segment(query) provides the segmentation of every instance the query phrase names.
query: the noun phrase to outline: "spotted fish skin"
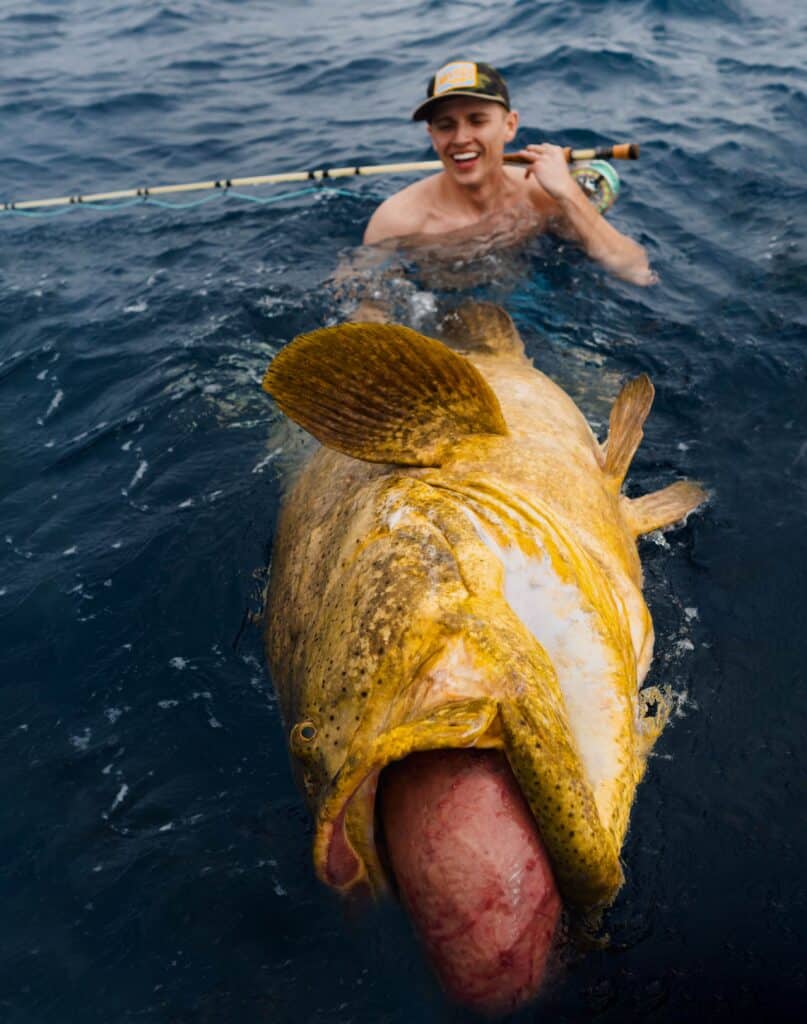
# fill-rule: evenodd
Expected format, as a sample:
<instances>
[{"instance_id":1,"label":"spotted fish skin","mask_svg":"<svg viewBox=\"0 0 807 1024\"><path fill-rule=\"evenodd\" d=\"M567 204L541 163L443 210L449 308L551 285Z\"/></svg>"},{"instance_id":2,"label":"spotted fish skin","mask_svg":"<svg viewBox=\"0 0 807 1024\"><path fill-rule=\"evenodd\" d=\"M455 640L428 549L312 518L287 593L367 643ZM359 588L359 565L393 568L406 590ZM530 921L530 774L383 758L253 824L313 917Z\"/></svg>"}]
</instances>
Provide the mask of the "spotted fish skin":
<instances>
[{"instance_id":1,"label":"spotted fish skin","mask_svg":"<svg viewBox=\"0 0 807 1024\"><path fill-rule=\"evenodd\" d=\"M344 325L300 337L275 359L263 384L285 410L325 443L306 465L284 505L276 535L267 607L265 650L288 732L292 763L315 819L314 861L320 878L343 892L365 883L378 892L385 884L374 835L375 788L383 766L416 751L444 748L490 748L503 751L535 817L565 902L588 909L611 902L623 880L619 855L634 795L661 720L650 722L641 713L640 687L652 658L653 626L642 595L637 534L681 519L706 497L697 485L682 483L632 503L619 492L653 396L648 378L629 383L615 403L608 446L600 446L573 400L528 361L518 334L504 310L482 304L461 309L445 330L453 349L394 325Z\"/></svg>"}]
</instances>

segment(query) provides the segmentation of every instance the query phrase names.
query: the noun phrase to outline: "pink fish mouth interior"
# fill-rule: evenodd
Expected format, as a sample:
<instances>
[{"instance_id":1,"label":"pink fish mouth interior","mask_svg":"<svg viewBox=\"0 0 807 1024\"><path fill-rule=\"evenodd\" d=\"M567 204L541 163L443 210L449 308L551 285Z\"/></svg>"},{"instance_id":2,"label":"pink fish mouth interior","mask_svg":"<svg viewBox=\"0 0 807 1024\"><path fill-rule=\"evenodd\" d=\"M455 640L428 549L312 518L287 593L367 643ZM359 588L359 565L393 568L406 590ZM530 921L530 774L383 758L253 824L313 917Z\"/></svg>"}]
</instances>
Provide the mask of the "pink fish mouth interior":
<instances>
[{"instance_id":1,"label":"pink fish mouth interior","mask_svg":"<svg viewBox=\"0 0 807 1024\"><path fill-rule=\"evenodd\" d=\"M359 860L348 841L345 832L345 810L343 809L335 823L328 847L327 858L325 868L325 881L334 888L342 890L350 886L359 872L361 867Z\"/></svg>"},{"instance_id":2,"label":"pink fish mouth interior","mask_svg":"<svg viewBox=\"0 0 807 1024\"><path fill-rule=\"evenodd\" d=\"M487 1016L499 1016L517 1009L535 997L545 977L561 912L561 901L551 867L534 819L504 756L496 751L442 750L414 754L384 769L379 794L379 810L387 856L402 902L408 911L442 985L452 999Z\"/></svg>"}]
</instances>

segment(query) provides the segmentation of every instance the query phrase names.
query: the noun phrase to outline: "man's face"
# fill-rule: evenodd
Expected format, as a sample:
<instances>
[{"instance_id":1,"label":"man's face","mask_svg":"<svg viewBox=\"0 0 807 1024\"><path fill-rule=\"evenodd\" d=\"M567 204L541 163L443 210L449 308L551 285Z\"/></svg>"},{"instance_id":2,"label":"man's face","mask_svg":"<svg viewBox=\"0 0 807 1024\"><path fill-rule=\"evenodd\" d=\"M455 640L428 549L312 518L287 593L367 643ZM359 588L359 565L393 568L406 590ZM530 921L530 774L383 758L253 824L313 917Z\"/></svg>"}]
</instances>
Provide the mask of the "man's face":
<instances>
[{"instance_id":1,"label":"man's face","mask_svg":"<svg viewBox=\"0 0 807 1024\"><path fill-rule=\"evenodd\" d=\"M456 97L440 101L428 126L434 148L450 176L459 184L475 186L482 184L490 175L500 173L505 144L515 137L518 124L518 114L514 111L507 111L501 103L469 97Z\"/></svg>"}]
</instances>

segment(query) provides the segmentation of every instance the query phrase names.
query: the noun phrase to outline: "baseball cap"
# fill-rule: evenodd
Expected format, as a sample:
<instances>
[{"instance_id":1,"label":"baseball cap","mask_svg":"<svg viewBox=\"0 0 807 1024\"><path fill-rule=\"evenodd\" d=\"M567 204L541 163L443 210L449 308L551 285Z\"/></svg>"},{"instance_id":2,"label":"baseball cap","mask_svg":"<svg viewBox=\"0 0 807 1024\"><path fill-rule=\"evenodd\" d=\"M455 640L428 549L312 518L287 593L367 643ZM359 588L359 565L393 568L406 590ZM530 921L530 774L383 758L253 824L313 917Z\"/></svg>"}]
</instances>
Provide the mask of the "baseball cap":
<instances>
[{"instance_id":1,"label":"baseball cap","mask_svg":"<svg viewBox=\"0 0 807 1024\"><path fill-rule=\"evenodd\" d=\"M433 106L441 99L456 96L468 96L480 98L500 103L509 111L510 107L509 94L504 79L496 69L484 62L455 61L446 64L435 73L430 80L427 89L427 99L416 108L411 120L418 121L426 120L430 117Z\"/></svg>"}]
</instances>

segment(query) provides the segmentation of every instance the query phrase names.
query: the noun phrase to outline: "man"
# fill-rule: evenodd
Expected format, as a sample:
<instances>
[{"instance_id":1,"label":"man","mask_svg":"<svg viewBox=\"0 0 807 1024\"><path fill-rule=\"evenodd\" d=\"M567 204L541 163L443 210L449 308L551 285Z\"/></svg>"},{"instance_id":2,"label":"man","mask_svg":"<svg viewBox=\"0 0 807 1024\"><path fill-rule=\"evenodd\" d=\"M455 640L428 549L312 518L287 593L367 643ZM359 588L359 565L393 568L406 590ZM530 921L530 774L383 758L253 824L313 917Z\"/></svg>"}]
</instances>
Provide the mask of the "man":
<instances>
[{"instance_id":1,"label":"man","mask_svg":"<svg viewBox=\"0 0 807 1024\"><path fill-rule=\"evenodd\" d=\"M615 229L592 206L570 174L561 148L550 144L530 145L518 152L529 166L507 166L502 161L505 145L515 137L519 121L518 112L511 109L508 91L502 76L489 64L460 61L444 65L429 81L426 100L413 112L414 121L426 121L431 141L445 169L433 176L416 182L385 200L373 215L365 231L364 244L371 245L404 237L414 250L418 241L435 241L436 235L458 240L489 235L501 236L501 223L506 223L510 241L547 231L578 241L587 255L624 280L643 286L656 282L644 248Z\"/></svg>"}]
</instances>

